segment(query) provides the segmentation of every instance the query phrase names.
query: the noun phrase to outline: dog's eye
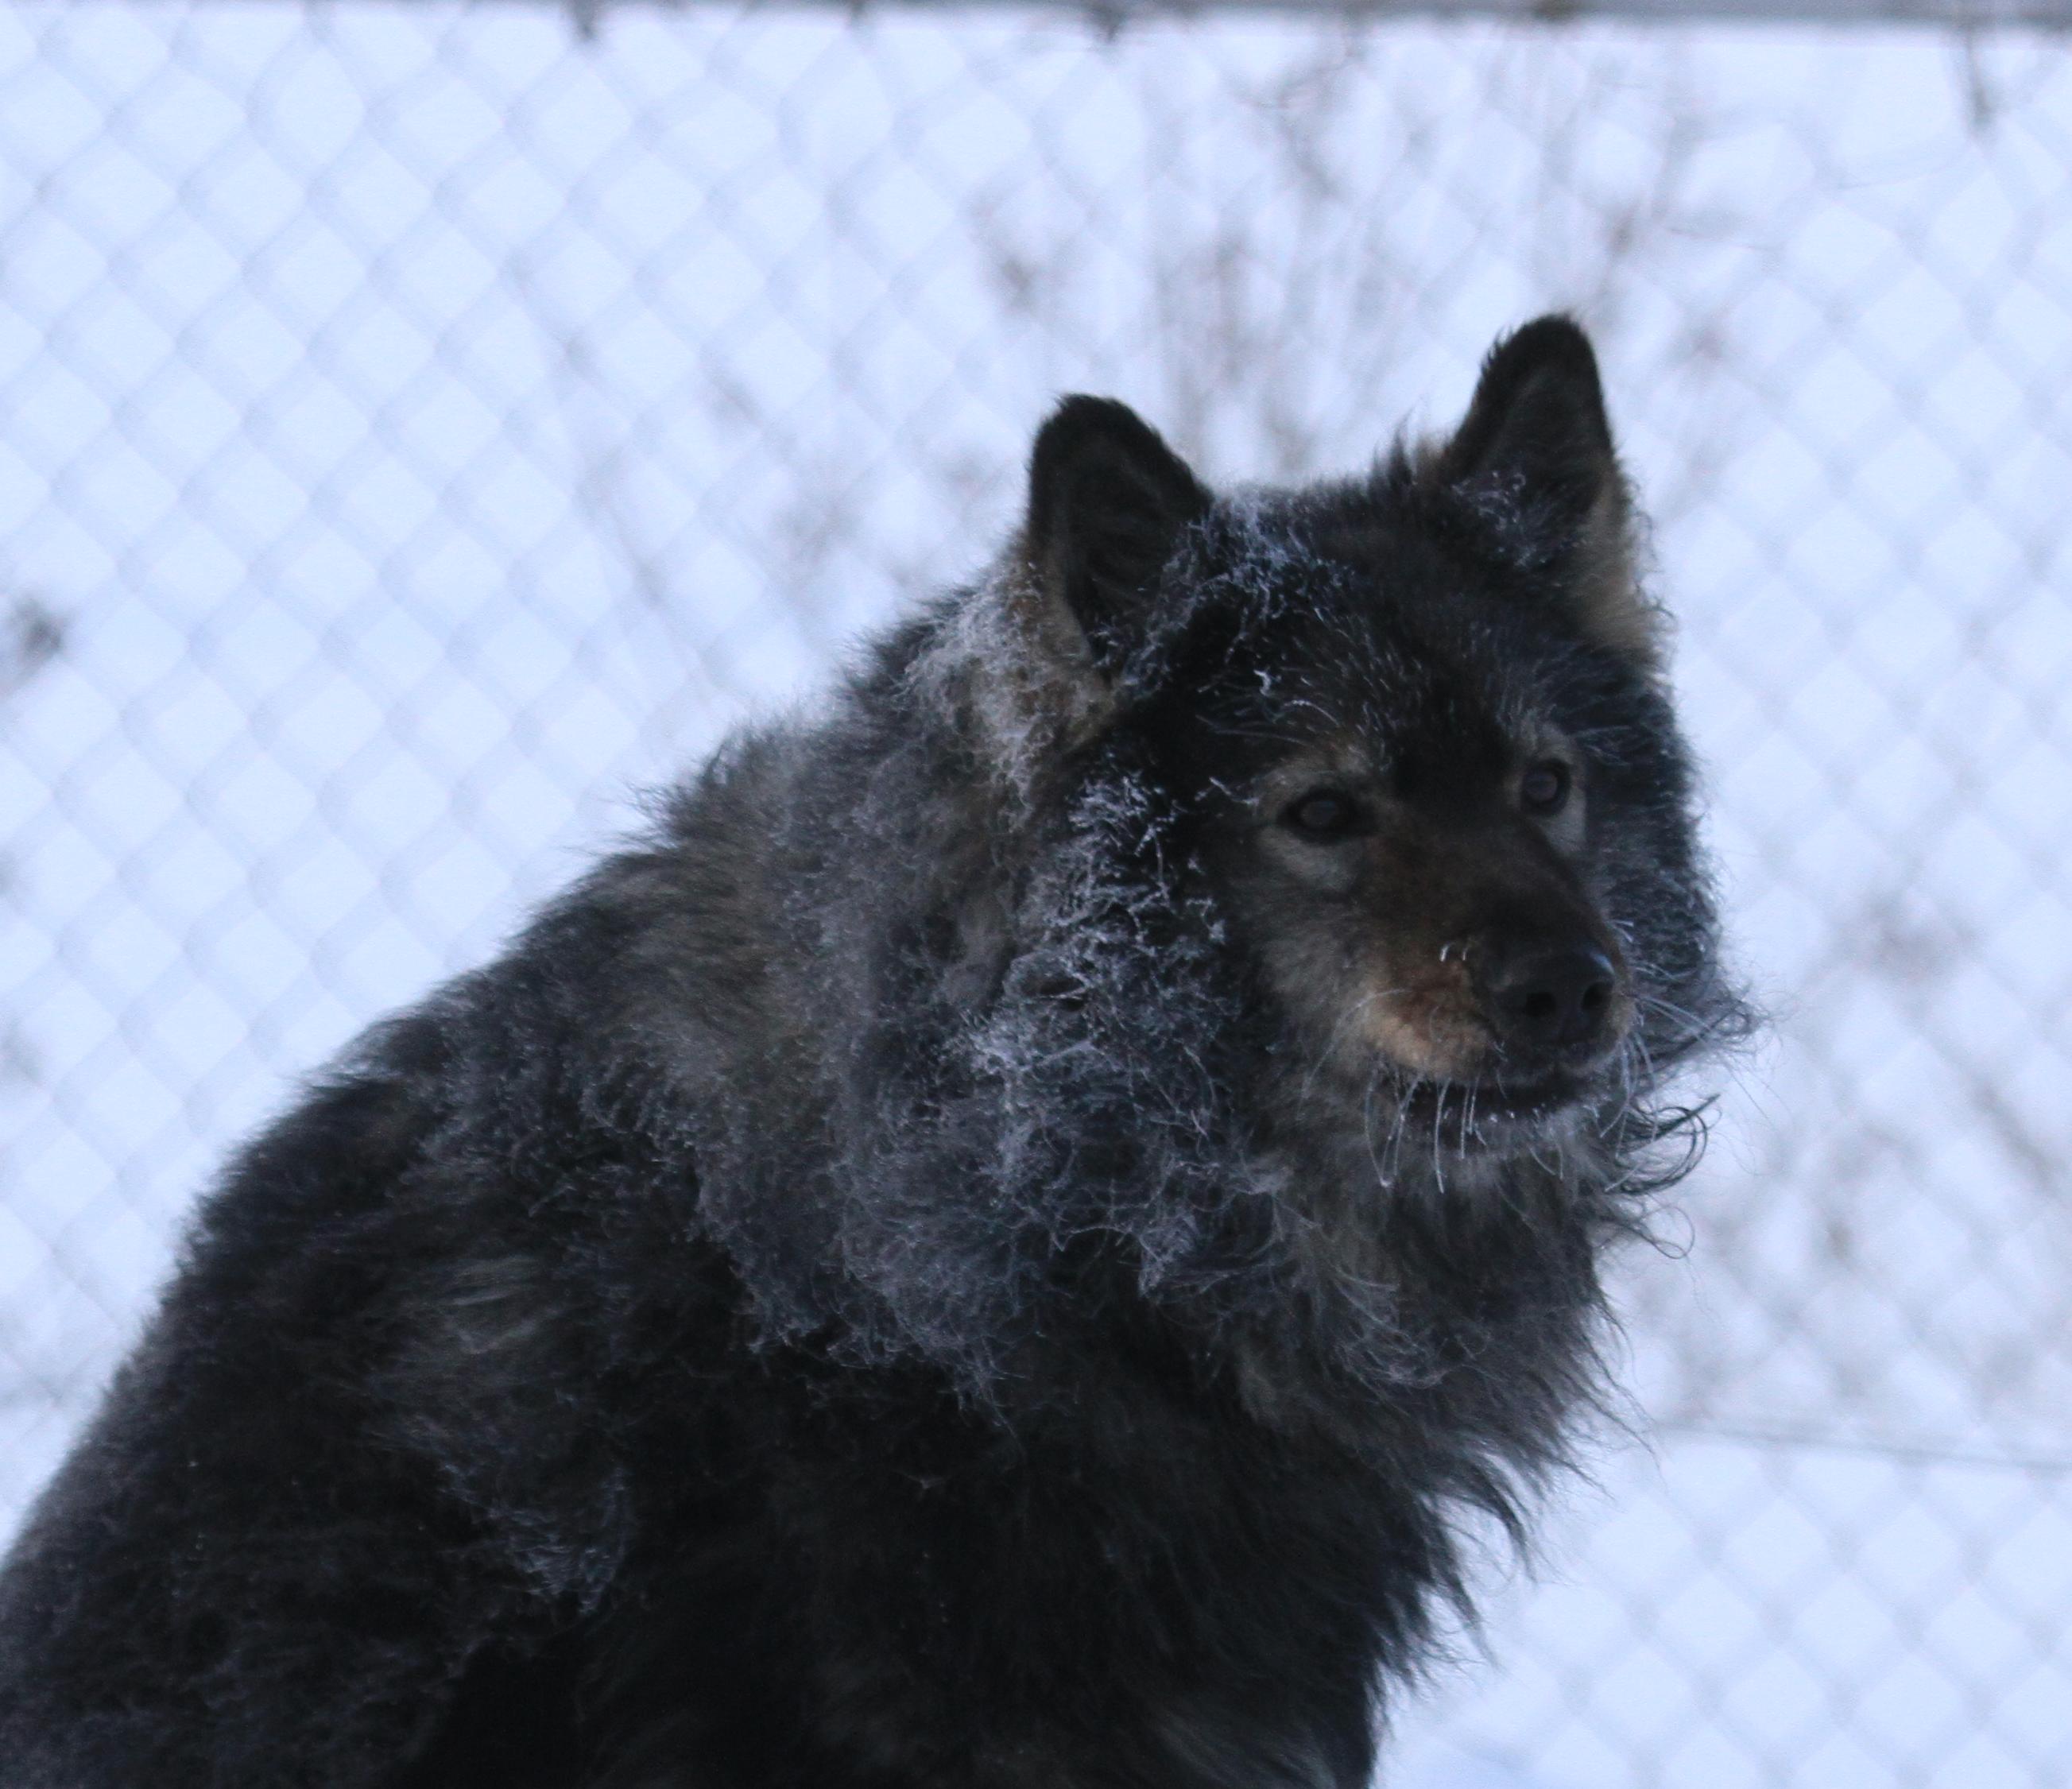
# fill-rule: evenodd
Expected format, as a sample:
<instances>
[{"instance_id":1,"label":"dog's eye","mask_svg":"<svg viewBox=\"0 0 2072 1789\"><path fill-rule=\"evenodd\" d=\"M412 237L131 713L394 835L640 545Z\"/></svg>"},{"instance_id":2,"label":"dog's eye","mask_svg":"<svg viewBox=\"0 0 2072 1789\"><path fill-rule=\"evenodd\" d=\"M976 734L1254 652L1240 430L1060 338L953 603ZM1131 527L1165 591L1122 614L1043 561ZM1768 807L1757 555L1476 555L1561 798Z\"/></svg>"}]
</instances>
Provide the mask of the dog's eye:
<instances>
[{"instance_id":1,"label":"dog's eye","mask_svg":"<svg viewBox=\"0 0 2072 1789\"><path fill-rule=\"evenodd\" d=\"M1357 805L1350 796L1336 789L1322 788L1311 791L1293 803L1284 814L1284 821L1299 834L1314 841L1327 841L1347 836L1355 829L1361 816Z\"/></svg>"},{"instance_id":2,"label":"dog's eye","mask_svg":"<svg viewBox=\"0 0 2072 1789\"><path fill-rule=\"evenodd\" d=\"M1519 804L1525 812L1536 817L1550 817L1560 812L1567 804L1572 785L1571 774L1565 765L1556 760L1542 760L1527 766L1519 785Z\"/></svg>"}]
</instances>

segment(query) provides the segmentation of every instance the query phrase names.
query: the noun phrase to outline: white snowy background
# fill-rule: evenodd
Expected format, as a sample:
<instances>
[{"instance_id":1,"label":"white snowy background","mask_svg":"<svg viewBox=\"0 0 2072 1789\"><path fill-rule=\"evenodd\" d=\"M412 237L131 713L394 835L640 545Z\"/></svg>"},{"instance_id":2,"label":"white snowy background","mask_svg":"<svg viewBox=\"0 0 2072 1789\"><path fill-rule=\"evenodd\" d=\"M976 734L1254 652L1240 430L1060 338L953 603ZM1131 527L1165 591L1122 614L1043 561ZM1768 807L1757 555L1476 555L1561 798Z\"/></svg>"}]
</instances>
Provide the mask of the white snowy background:
<instances>
[{"instance_id":1,"label":"white snowy background","mask_svg":"<svg viewBox=\"0 0 2072 1789\"><path fill-rule=\"evenodd\" d=\"M1014 510L1027 434L1061 391L1124 396L1223 480L1342 469L1454 413L1494 334L1556 305L1592 324L1681 634L1678 681L1715 792L1714 834L1741 956L1776 1022L1655 1252L1627 1264L1630 1422L1554 1511L1537 1574L1491 1559L1489 1629L1404 1717L1389 1780L1408 1789L1864 1789L2072 1783L2072 927L2066 892L2072 829L2072 71L2062 40L2012 33L1344 23L1293 13L1093 27L1039 10L613 10L589 41L543 7L89 2L0 9L0 1530L12 1525L140 1322L211 1166L364 1022L492 952L524 911L633 820L632 800L748 713L806 695L855 634L982 559Z\"/></svg>"}]
</instances>

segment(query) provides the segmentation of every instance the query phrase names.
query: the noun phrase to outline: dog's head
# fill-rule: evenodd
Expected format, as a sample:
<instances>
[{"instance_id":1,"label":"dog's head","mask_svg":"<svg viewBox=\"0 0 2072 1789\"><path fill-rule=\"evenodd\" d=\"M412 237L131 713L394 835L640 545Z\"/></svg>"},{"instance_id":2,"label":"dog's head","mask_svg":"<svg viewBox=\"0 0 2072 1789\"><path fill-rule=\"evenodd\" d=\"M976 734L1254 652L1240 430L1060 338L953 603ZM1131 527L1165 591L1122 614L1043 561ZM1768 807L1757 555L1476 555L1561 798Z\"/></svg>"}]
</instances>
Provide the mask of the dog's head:
<instances>
[{"instance_id":1,"label":"dog's head","mask_svg":"<svg viewBox=\"0 0 2072 1789\"><path fill-rule=\"evenodd\" d=\"M1214 894L1257 998L1305 1086L1334 1082L1462 1150L1530 1147L1689 1051L1719 1018L1712 913L1695 858L1688 771L1662 685L1658 616L1635 578L1633 518L1589 343L1572 323L1546 318L1498 344L1457 430L1346 483L1214 498L1151 430L1120 404L1067 399L1037 440L1024 553L1053 615L1067 617L1100 749L1124 742L1184 817L1187 855Z\"/></svg>"}]
</instances>

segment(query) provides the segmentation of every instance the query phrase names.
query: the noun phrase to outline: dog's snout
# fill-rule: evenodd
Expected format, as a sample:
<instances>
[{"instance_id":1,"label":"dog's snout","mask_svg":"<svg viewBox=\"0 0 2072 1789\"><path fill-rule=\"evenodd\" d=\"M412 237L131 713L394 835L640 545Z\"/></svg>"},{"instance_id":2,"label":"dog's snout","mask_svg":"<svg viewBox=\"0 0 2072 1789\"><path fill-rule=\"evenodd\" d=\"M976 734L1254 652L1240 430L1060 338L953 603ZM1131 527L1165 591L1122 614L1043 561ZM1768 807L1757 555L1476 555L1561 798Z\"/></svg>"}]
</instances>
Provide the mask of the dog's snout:
<instances>
[{"instance_id":1,"label":"dog's snout","mask_svg":"<svg viewBox=\"0 0 2072 1789\"><path fill-rule=\"evenodd\" d=\"M1503 1043L1539 1053L1581 1051L1597 1043L1607 1028L1617 989L1617 973L1609 957L1593 944L1577 943L1556 947L1540 947L1503 952L1486 968L1483 996L1490 1020Z\"/></svg>"}]
</instances>

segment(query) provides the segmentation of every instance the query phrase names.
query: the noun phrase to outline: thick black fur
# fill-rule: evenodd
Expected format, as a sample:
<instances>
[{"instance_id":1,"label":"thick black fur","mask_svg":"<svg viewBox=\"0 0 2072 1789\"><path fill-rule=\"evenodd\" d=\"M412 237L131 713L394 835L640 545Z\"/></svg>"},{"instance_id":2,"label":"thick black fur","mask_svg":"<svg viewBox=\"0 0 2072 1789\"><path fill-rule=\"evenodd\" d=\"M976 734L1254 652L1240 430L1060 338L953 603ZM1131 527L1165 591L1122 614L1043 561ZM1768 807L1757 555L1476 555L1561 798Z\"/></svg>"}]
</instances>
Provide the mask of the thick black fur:
<instances>
[{"instance_id":1,"label":"thick black fur","mask_svg":"<svg viewBox=\"0 0 2072 1789\"><path fill-rule=\"evenodd\" d=\"M202 1211L158 1319L21 1536L0 1583L0 1783L7 1789L1349 1789L1369 1777L1383 1687L1415 1668L1460 1577L1463 1514L1512 1524L1596 1385L1600 1254L1690 1158L1667 1081L1738 1024L1693 839L1692 796L1588 343L1551 319L1498 346L1460 434L1345 483L1216 497L1120 405L1069 399L1035 446L1029 520L991 575L884 639L812 721L742 734L668 800L647 842L603 863L491 964L373 1031L237 1160ZM1490 1017L1523 951L1606 963L1586 1042L1543 1044ZM1515 766L1553 751L1586 792L1557 825L1519 818ZM1434 981L1423 1005L1363 974L1369 938ZM1285 804L1318 776L1348 808Z\"/></svg>"}]
</instances>

